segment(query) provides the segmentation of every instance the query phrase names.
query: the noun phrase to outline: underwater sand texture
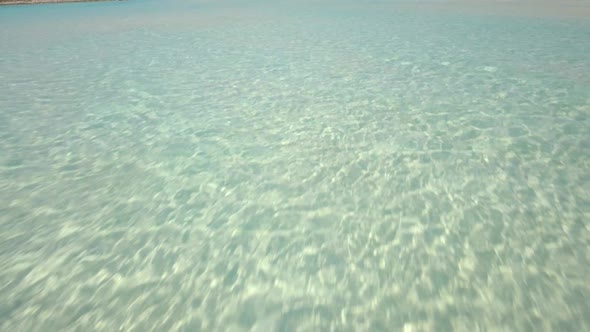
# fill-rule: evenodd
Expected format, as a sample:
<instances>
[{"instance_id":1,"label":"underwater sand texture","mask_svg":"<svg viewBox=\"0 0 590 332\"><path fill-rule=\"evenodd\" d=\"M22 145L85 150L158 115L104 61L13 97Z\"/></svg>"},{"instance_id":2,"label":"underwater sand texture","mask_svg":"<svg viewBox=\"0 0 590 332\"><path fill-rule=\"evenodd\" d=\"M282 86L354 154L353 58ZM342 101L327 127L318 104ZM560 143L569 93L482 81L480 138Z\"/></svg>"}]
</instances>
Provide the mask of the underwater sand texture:
<instances>
[{"instance_id":1,"label":"underwater sand texture","mask_svg":"<svg viewBox=\"0 0 590 332\"><path fill-rule=\"evenodd\" d=\"M0 331L590 331L590 93L590 24L580 21L345 7L280 7L255 10L129 2L61 6L7 7L0 10L0 300ZM25 28L16 28L15 21L33 22Z\"/></svg>"}]
</instances>

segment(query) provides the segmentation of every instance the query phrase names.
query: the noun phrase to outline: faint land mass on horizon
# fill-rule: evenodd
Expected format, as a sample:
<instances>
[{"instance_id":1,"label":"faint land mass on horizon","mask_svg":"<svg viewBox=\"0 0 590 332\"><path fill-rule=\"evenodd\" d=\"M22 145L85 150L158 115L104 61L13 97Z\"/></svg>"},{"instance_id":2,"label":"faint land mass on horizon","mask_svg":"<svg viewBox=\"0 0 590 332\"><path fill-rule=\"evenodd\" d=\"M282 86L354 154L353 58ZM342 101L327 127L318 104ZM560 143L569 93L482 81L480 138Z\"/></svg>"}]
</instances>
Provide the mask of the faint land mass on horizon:
<instances>
[{"instance_id":1,"label":"faint land mass on horizon","mask_svg":"<svg viewBox=\"0 0 590 332\"><path fill-rule=\"evenodd\" d=\"M0 5L9 5L30 4L34 4L55 3L78 2L86 2L107 1L124 1L122 0L0 0Z\"/></svg>"}]
</instances>

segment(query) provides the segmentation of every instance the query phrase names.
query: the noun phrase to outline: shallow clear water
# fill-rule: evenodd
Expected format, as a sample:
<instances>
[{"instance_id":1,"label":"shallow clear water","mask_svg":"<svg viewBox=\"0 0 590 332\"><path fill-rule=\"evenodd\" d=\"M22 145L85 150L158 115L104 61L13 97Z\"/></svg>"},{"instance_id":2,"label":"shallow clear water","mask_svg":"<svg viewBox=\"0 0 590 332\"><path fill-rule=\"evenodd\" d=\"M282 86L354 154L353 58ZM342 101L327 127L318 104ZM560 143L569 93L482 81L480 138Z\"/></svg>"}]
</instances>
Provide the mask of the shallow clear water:
<instances>
[{"instance_id":1,"label":"shallow clear water","mask_svg":"<svg viewBox=\"0 0 590 332\"><path fill-rule=\"evenodd\" d=\"M423 11L405 8L343 5L260 6L141 2L0 7L0 331L445 331L590 331L590 21Z\"/></svg>"}]
</instances>

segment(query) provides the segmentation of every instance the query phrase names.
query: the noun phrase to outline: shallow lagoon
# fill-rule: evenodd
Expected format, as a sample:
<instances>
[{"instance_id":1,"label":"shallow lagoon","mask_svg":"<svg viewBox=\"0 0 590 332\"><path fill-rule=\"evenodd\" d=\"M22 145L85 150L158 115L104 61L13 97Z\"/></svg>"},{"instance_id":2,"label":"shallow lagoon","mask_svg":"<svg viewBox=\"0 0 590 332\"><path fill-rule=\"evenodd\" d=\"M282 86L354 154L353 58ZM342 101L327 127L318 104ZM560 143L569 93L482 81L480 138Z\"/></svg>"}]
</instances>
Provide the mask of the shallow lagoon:
<instances>
[{"instance_id":1,"label":"shallow lagoon","mask_svg":"<svg viewBox=\"0 0 590 332\"><path fill-rule=\"evenodd\" d=\"M312 4L300 5L165 3L132 1L128 2L0 7L0 306L0 330L13 331L426 331L541 331L581 331L590 329L590 59L590 23L583 19L429 10L409 6Z\"/></svg>"}]
</instances>

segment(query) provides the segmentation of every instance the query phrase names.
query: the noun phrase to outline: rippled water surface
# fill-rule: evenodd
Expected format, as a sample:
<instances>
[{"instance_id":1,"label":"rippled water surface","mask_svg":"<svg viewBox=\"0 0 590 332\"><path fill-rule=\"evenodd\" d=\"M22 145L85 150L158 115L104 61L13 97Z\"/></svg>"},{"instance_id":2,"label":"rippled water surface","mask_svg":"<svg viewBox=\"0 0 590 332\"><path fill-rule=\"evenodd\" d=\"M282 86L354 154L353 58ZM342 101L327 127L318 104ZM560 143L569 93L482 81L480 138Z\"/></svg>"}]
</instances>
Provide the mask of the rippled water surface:
<instances>
[{"instance_id":1,"label":"rippled water surface","mask_svg":"<svg viewBox=\"0 0 590 332\"><path fill-rule=\"evenodd\" d=\"M590 20L424 11L384 6L211 4L132 2L1 7L0 19L0 331L590 331Z\"/></svg>"}]
</instances>

